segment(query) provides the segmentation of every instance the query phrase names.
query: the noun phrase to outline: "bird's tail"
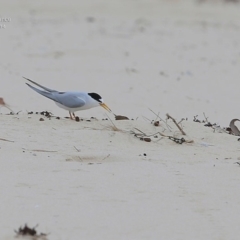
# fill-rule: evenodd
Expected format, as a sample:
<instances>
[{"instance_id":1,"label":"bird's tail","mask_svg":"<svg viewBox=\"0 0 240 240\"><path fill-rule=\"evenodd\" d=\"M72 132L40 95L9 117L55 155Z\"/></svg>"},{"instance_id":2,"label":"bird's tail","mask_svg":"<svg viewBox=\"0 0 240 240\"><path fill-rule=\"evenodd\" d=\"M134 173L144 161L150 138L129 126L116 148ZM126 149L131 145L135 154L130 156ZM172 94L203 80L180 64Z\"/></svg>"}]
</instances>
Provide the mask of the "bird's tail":
<instances>
[{"instance_id":1,"label":"bird's tail","mask_svg":"<svg viewBox=\"0 0 240 240\"><path fill-rule=\"evenodd\" d=\"M32 89L38 93L50 99L55 101L55 99L52 92L43 91L34 87L27 83L25 84L27 85Z\"/></svg>"},{"instance_id":2,"label":"bird's tail","mask_svg":"<svg viewBox=\"0 0 240 240\"><path fill-rule=\"evenodd\" d=\"M29 81L39 87L43 89L48 92L58 92L55 90L53 90L43 86L27 78L23 77L25 79ZM26 83L29 87L31 85L29 85Z\"/></svg>"}]
</instances>

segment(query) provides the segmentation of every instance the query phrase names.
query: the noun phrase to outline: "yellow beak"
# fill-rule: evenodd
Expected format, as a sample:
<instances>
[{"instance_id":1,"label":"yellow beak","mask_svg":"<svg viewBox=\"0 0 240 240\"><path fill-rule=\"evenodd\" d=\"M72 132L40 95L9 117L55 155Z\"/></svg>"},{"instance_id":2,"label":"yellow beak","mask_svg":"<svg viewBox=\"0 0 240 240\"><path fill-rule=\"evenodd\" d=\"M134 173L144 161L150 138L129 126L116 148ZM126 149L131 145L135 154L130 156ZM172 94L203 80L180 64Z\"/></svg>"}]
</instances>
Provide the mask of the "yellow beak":
<instances>
[{"instance_id":1,"label":"yellow beak","mask_svg":"<svg viewBox=\"0 0 240 240\"><path fill-rule=\"evenodd\" d=\"M104 103L100 103L100 106L107 110L107 111L112 112L110 108Z\"/></svg>"}]
</instances>

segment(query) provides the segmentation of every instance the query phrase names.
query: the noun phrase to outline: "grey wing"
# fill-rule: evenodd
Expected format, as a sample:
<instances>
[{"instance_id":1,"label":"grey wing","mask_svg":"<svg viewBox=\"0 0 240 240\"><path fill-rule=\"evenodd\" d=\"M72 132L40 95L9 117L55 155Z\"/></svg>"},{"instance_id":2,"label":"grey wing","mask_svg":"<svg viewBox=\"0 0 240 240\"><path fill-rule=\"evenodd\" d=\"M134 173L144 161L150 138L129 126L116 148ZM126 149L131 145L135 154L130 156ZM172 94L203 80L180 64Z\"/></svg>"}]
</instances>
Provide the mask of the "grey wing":
<instances>
[{"instance_id":1,"label":"grey wing","mask_svg":"<svg viewBox=\"0 0 240 240\"><path fill-rule=\"evenodd\" d=\"M42 95L48 98L65 106L69 108L78 108L84 106L86 102L85 101L85 100L81 98L81 95L71 92L61 92L53 91L51 92L43 91L34 87L27 83L26 83L30 88Z\"/></svg>"},{"instance_id":2,"label":"grey wing","mask_svg":"<svg viewBox=\"0 0 240 240\"><path fill-rule=\"evenodd\" d=\"M53 90L43 86L27 78L23 77L25 79L29 81L39 87L45 90L45 91L52 92L58 92L55 90Z\"/></svg>"},{"instance_id":3,"label":"grey wing","mask_svg":"<svg viewBox=\"0 0 240 240\"><path fill-rule=\"evenodd\" d=\"M85 100L73 93L69 92L62 93L56 92L58 93L53 93L55 101L67 107L72 108L78 108L84 106L86 102L85 101Z\"/></svg>"}]
</instances>

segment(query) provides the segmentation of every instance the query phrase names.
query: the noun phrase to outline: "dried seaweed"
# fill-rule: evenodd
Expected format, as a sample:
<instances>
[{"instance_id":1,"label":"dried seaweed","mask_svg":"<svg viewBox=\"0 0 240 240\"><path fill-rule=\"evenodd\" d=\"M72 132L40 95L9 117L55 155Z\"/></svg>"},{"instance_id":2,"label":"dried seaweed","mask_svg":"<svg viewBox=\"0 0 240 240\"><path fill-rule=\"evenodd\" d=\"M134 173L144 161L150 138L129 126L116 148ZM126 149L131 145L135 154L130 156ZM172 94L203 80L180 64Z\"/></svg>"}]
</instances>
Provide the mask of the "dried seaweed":
<instances>
[{"instance_id":1,"label":"dried seaweed","mask_svg":"<svg viewBox=\"0 0 240 240\"><path fill-rule=\"evenodd\" d=\"M179 139L179 138L169 136L169 139L179 144L181 144L185 142L187 141L183 138Z\"/></svg>"},{"instance_id":2,"label":"dried seaweed","mask_svg":"<svg viewBox=\"0 0 240 240\"><path fill-rule=\"evenodd\" d=\"M183 138L180 139L169 135L167 135L161 132L158 132L151 134L148 135L139 129L137 128L133 128L138 131L133 131L129 132L134 135L136 137L143 141L150 142L152 141L151 137L158 138L158 136L160 136L162 137L155 141L156 142L160 140L164 137L169 139L179 144L186 143L192 143L195 141L191 140L187 140Z\"/></svg>"},{"instance_id":3,"label":"dried seaweed","mask_svg":"<svg viewBox=\"0 0 240 240\"><path fill-rule=\"evenodd\" d=\"M18 237L19 236L31 236L35 238L32 238L37 240L37 239L41 240L40 239L44 240L42 239L48 240L45 238L48 234L43 233L37 234L36 228L38 225L32 228L29 228L26 223L25 225L22 229L22 227L19 227L18 231L14 230Z\"/></svg>"}]
</instances>

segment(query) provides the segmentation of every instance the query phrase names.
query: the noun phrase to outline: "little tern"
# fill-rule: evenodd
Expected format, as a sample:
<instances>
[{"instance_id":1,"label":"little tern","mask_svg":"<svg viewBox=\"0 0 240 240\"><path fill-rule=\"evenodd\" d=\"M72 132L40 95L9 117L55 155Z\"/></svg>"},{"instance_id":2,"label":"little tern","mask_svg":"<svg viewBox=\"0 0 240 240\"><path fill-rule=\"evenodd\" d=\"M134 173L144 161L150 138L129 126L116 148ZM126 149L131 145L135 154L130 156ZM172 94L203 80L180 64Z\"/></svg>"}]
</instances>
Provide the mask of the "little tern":
<instances>
[{"instance_id":1,"label":"little tern","mask_svg":"<svg viewBox=\"0 0 240 240\"><path fill-rule=\"evenodd\" d=\"M69 111L70 118L74 120L75 116L74 112L77 111L89 109L91 108L100 106L107 110L107 111L112 112L110 108L105 104L102 98L99 94L95 93L79 92L76 91L60 92L59 91L50 89L39 84L27 78L23 77L25 79L39 87L44 90L42 90L38 89L27 83L26 84L32 89L38 93L54 101L59 107Z\"/></svg>"}]
</instances>

